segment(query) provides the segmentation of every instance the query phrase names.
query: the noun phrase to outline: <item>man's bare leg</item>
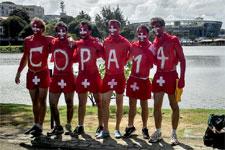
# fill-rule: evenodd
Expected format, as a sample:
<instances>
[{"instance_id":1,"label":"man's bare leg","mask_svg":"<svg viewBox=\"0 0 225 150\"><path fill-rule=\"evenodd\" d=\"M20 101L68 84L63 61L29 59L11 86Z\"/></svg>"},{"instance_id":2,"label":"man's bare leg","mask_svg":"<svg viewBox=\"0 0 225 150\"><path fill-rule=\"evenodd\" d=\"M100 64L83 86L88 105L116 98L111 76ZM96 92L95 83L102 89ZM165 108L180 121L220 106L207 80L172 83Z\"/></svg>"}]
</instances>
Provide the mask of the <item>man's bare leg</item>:
<instances>
[{"instance_id":1,"label":"man's bare leg","mask_svg":"<svg viewBox=\"0 0 225 150\"><path fill-rule=\"evenodd\" d=\"M136 107L137 99L133 98L129 98L129 114L128 123L128 127L133 127L135 115L136 115Z\"/></svg>"},{"instance_id":2,"label":"man's bare leg","mask_svg":"<svg viewBox=\"0 0 225 150\"><path fill-rule=\"evenodd\" d=\"M83 126L84 122L84 119L86 111L86 107L87 97L87 93L79 93L78 96L79 100L78 115L78 124L79 126Z\"/></svg>"},{"instance_id":3,"label":"man's bare leg","mask_svg":"<svg viewBox=\"0 0 225 150\"><path fill-rule=\"evenodd\" d=\"M29 90L29 92L32 102L32 107L34 119L34 123L37 124L41 121L38 120L40 120L39 113L39 109L38 94L39 93L38 89L32 89L34 90Z\"/></svg>"},{"instance_id":4,"label":"man's bare leg","mask_svg":"<svg viewBox=\"0 0 225 150\"><path fill-rule=\"evenodd\" d=\"M107 132L109 131L108 127L109 115L109 109L111 96L113 91L109 91L105 93L104 92L102 99L103 97L102 106L102 110L104 113L102 115L103 123L104 127L104 131L108 131Z\"/></svg>"},{"instance_id":5,"label":"man's bare leg","mask_svg":"<svg viewBox=\"0 0 225 150\"><path fill-rule=\"evenodd\" d=\"M93 93L93 95L95 99L98 109L98 118L99 126L103 126L102 115L102 95L99 93Z\"/></svg>"},{"instance_id":6,"label":"man's bare leg","mask_svg":"<svg viewBox=\"0 0 225 150\"><path fill-rule=\"evenodd\" d=\"M117 107L116 118L116 125L115 129L118 130L120 129L120 124L122 119L123 113L123 94L116 94L116 103Z\"/></svg>"},{"instance_id":7,"label":"man's bare leg","mask_svg":"<svg viewBox=\"0 0 225 150\"><path fill-rule=\"evenodd\" d=\"M175 97L174 93L173 95L168 95L169 100L172 111L171 120L172 118L172 130L171 139L171 143L172 145L176 145L180 143L179 142L177 138L176 130L178 126L179 118L179 107L177 102L175 98Z\"/></svg>"},{"instance_id":8,"label":"man's bare leg","mask_svg":"<svg viewBox=\"0 0 225 150\"><path fill-rule=\"evenodd\" d=\"M159 141L162 139L161 132L161 128L162 116L161 107L162 109L162 104L163 100L164 92L157 92L159 93L154 93L154 118L156 131L151 135L149 142L154 143Z\"/></svg>"},{"instance_id":9,"label":"man's bare leg","mask_svg":"<svg viewBox=\"0 0 225 150\"><path fill-rule=\"evenodd\" d=\"M47 88L39 88L39 94L38 99L40 106L39 104L40 108L39 106L40 114L40 122L39 122L42 127L45 118L47 105L46 102L46 101L48 90Z\"/></svg>"},{"instance_id":10,"label":"man's bare leg","mask_svg":"<svg viewBox=\"0 0 225 150\"><path fill-rule=\"evenodd\" d=\"M56 126L60 126L60 120L58 106L59 96L60 98L61 93L54 93L50 92L49 95L49 100L51 113L53 116Z\"/></svg>"},{"instance_id":11,"label":"man's bare leg","mask_svg":"<svg viewBox=\"0 0 225 150\"><path fill-rule=\"evenodd\" d=\"M73 116L73 111L74 113L73 108L73 104L74 92L70 92L72 93L66 93L64 94L66 103L67 105L67 124L71 124L71 123Z\"/></svg>"},{"instance_id":12,"label":"man's bare leg","mask_svg":"<svg viewBox=\"0 0 225 150\"><path fill-rule=\"evenodd\" d=\"M142 113L141 114L142 116L143 128L147 128L148 114L149 110L148 112L148 101L146 100L140 100L141 107L142 109Z\"/></svg>"},{"instance_id":13,"label":"man's bare leg","mask_svg":"<svg viewBox=\"0 0 225 150\"><path fill-rule=\"evenodd\" d=\"M177 102L175 98L175 97L174 93L173 95L168 95L169 100L171 109L172 109L172 117L171 115L172 123L172 129L176 130L178 126L179 118L179 107Z\"/></svg>"},{"instance_id":14,"label":"man's bare leg","mask_svg":"<svg viewBox=\"0 0 225 150\"><path fill-rule=\"evenodd\" d=\"M154 115L155 125L156 129L161 129L162 115L161 109L162 107L163 98L164 94L163 92L158 92L160 93L154 93Z\"/></svg>"}]
</instances>

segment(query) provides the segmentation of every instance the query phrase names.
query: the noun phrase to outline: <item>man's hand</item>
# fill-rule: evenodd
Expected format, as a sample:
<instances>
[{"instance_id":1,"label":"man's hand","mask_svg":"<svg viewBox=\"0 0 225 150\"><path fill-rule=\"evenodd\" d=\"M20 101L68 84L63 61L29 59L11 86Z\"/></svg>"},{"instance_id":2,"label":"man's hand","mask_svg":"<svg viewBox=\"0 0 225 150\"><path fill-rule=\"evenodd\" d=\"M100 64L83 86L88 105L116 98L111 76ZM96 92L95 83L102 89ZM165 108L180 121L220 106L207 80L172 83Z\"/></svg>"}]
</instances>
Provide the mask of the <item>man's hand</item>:
<instances>
[{"instance_id":1,"label":"man's hand","mask_svg":"<svg viewBox=\"0 0 225 150\"><path fill-rule=\"evenodd\" d=\"M178 88L184 88L185 84L185 81L182 77L180 80L179 78L178 84Z\"/></svg>"},{"instance_id":2,"label":"man's hand","mask_svg":"<svg viewBox=\"0 0 225 150\"><path fill-rule=\"evenodd\" d=\"M71 48L75 47L75 43L73 38L72 37L68 37L69 45L70 49Z\"/></svg>"},{"instance_id":3,"label":"man's hand","mask_svg":"<svg viewBox=\"0 0 225 150\"><path fill-rule=\"evenodd\" d=\"M18 84L20 83L20 73L17 72L15 79L15 83Z\"/></svg>"}]
</instances>

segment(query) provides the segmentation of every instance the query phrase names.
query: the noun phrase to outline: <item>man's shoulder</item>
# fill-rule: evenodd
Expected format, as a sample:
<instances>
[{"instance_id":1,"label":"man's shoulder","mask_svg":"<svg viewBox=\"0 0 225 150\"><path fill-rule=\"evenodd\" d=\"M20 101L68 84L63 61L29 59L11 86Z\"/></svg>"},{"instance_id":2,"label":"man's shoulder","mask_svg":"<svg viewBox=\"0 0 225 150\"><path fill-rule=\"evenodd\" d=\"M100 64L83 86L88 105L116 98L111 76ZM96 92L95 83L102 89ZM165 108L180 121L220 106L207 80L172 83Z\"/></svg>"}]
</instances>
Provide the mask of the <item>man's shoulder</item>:
<instances>
[{"instance_id":1,"label":"man's shoulder","mask_svg":"<svg viewBox=\"0 0 225 150\"><path fill-rule=\"evenodd\" d=\"M176 42L179 41L178 37L174 35L168 34L167 32L167 38L171 40Z\"/></svg>"},{"instance_id":2,"label":"man's shoulder","mask_svg":"<svg viewBox=\"0 0 225 150\"><path fill-rule=\"evenodd\" d=\"M111 40L110 36L108 36L104 39L104 43L107 42L111 41Z\"/></svg>"},{"instance_id":3,"label":"man's shoulder","mask_svg":"<svg viewBox=\"0 0 225 150\"><path fill-rule=\"evenodd\" d=\"M130 44L129 40L123 36L121 34L119 37L122 42L129 43Z\"/></svg>"},{"instance_id":4,"label":"man's shoulder","mask_svg":"<svg viewBox=\"0 0 225 150\"><path fill-rule=\"evenodd\" d=\"M132 47L136 47L139 46L139 42L137 41L134 41L130 42L130 43Z\"/></svg>"},{"instance_id":5,"label":"man's shoulder","mask_svg":"<svg viewBox=\"0 0 225 150\"><path fill-rule=\"evenodd\" d=\"M83 39L80 39L75 41L75 45L78 47L84 43Z\"/></svg>"},{"instance_id":6,"label":"man's shoulder","mask_svg":"<svg viewBox=\"0 0 225 150\"><path fill-rule=\"evenodd\" d=\"M28 41L32 40L34 36L32 35L28 36L24 39L24 41Z\"/></svg>"}]
</instances>

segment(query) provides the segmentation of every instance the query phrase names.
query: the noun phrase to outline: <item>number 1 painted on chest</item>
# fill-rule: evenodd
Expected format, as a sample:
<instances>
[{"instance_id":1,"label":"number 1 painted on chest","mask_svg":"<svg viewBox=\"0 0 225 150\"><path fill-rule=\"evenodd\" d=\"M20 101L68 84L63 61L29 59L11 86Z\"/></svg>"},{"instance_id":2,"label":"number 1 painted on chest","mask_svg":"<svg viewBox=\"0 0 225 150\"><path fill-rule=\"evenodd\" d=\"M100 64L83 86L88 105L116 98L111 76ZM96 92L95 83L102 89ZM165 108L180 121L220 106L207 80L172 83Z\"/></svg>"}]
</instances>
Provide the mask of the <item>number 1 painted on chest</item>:
<instances>
[{"instance_id":1,"label":"number 1 painted on chest","mask_svg":"<svg viewBox=\"0 0 225 150\"><path fill-rule=\"evenodd\" d=\"M140 69L140 64L142 59L142 55L139 55L135 57L134 60L135 61L137 62L136 69L136 73L139 73Z\"/></svg>"}]
</instances>

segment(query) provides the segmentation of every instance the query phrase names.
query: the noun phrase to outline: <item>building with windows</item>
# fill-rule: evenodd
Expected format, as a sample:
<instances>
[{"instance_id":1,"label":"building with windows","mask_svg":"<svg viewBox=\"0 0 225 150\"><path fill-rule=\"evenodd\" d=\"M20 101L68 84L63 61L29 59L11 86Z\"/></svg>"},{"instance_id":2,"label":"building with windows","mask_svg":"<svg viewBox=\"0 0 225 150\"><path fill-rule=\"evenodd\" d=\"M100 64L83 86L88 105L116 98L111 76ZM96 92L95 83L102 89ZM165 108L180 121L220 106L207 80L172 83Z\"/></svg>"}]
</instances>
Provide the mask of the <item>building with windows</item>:
<instances>
[{"instance_id":1,"label":"building with windows","mask_svg":"<svg viewBox=\"0 0 225 150\"><path fill-rule=\"evenodd\" d=\"M213 38L218 37L222 24L223 23L219 21L203 20L203 18L197 18L193 20L185 20L167 21L166 23L166 27L167 31L172 33L177 36L189 39L193 39L201 37Z\"/></svg>"},{"instance_id":2,"label":"building with windows","mask_svg":"<svg viewBox=\"0 0 225 150\"><path fill-rule=\"evenodd\" d=\"M197 19L189 20L177 20L165 21L166 25L166 30L174 35L184 39L189 39L193 40L201 37L206 38L213 38L218 37L218 36L220 33L222 22L218 21L207 20L203 20L203 18L195 18ZM149 25L149 22L143 22L139 23L135 23L131 24L130 25L135 28L140 24Z\"/></svg>"},{"instance_id":3,"label":"building with windows","mask_svg":"<svg viewBox=\"0 0 225 150\"><path fill-rule=\"evenodd\" d=\"M43 18L44 16L44 8L40 6L32 5L18 5L14 3L8 1L0 3L0 16L7 17L8 17L11 12L16 9L22 9L26 11L31 19L35 17Z\"/></svg>"}]
</instances>

